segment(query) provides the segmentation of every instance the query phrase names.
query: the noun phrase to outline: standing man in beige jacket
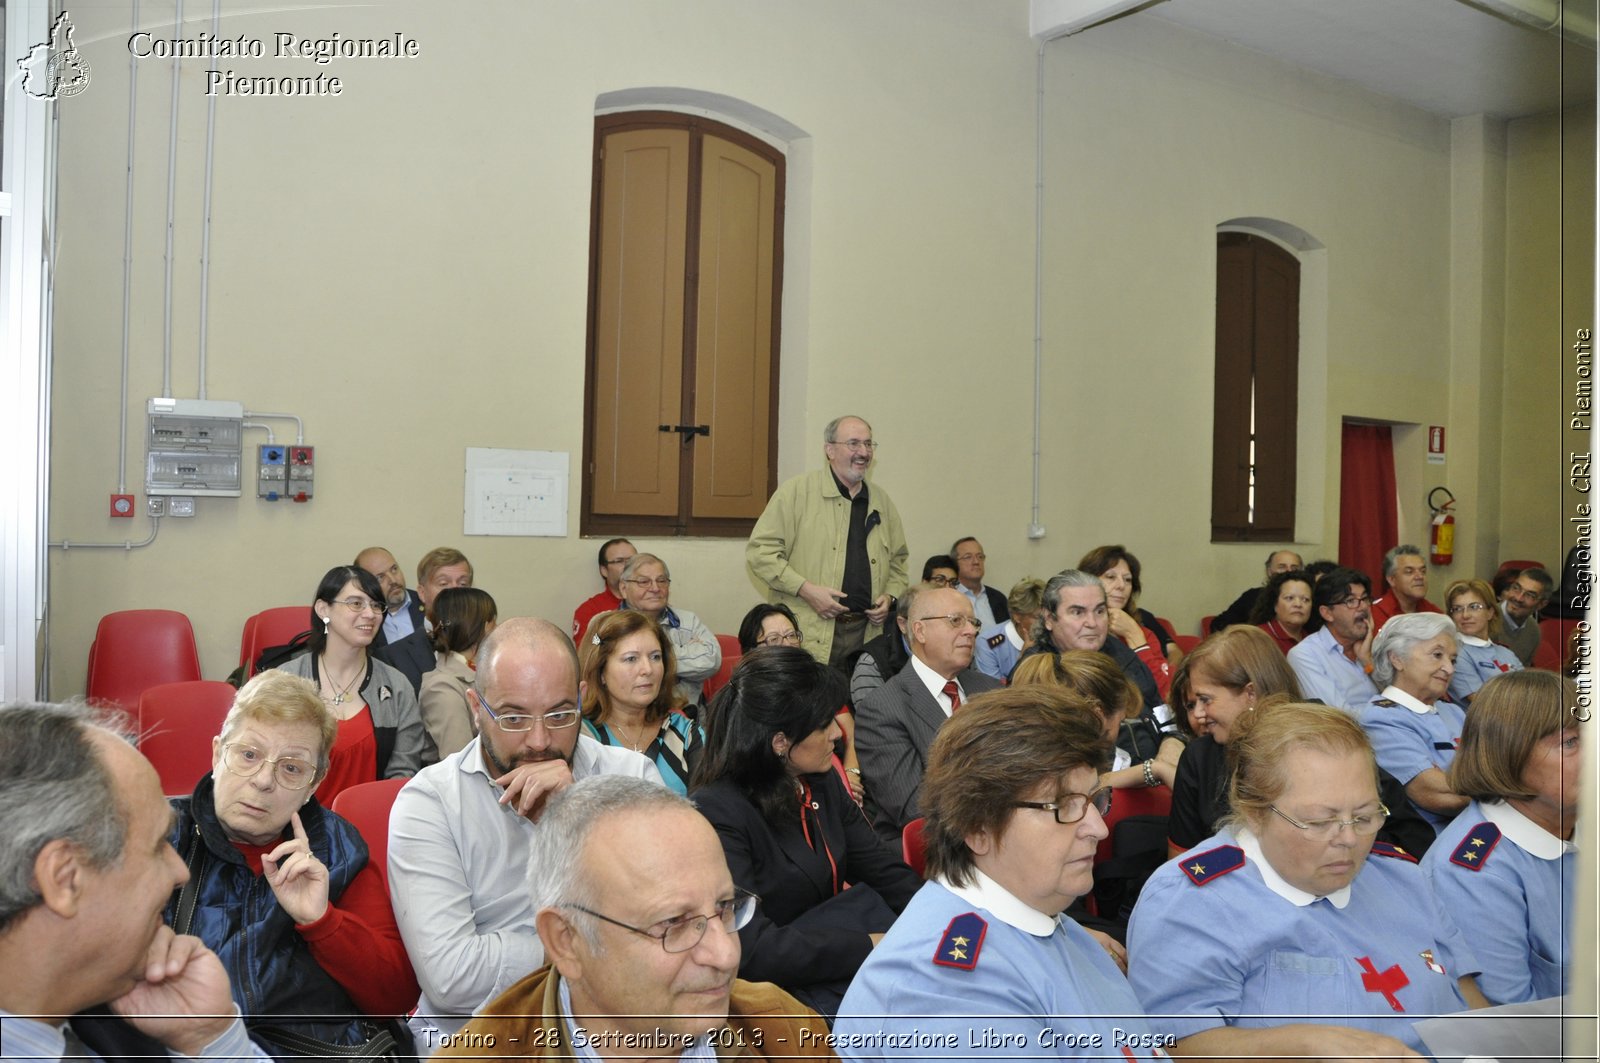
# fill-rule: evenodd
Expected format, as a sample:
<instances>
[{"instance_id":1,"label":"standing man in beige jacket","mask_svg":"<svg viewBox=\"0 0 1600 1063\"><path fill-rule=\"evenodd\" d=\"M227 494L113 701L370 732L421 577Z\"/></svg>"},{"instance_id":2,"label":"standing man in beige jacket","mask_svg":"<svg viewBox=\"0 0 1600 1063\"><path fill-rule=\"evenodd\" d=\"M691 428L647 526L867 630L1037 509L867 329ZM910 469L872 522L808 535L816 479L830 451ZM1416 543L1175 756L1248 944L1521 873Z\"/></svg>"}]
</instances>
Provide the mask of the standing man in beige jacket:
<instances>
[{"instance_id":1,"label":"standing man in beige jacket","mask_svg":"<svg viewBox=\"0 0 1600 1063\"><path fill-rule=\"evenodd\" d=\"M878 633L896 598L908 586L908 548L899 516L886 491L865 479L877 446L867 421L848 414L830 421L823 434L827 468L806 473L785 482L774 492L747 543L746 561L753 578L768 588L768 601L789 605L799 620L805 648L820 661L837 666Z\"/></svg>"}]
</instances>

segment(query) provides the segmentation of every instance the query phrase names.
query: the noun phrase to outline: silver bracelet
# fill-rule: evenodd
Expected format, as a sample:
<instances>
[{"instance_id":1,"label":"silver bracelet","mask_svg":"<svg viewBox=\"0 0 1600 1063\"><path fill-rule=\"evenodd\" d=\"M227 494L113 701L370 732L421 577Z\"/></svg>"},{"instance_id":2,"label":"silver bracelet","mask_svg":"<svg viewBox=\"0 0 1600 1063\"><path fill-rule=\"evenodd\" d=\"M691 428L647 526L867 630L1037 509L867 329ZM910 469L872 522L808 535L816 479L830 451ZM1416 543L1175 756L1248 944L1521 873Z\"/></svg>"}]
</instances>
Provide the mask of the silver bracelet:
<instances>
[{"instance_id":1,"label":"silver bracelet","mask_svg":"<svg viewBox=\"0 0 1600 1063\"><path fill-rule=\"evenodd\" d=\"M1153 770L1153 759L1147 759L1143 765L1143 776L1146 787L1154 787L1159 784Z\"/></svg>"}]
</instances>

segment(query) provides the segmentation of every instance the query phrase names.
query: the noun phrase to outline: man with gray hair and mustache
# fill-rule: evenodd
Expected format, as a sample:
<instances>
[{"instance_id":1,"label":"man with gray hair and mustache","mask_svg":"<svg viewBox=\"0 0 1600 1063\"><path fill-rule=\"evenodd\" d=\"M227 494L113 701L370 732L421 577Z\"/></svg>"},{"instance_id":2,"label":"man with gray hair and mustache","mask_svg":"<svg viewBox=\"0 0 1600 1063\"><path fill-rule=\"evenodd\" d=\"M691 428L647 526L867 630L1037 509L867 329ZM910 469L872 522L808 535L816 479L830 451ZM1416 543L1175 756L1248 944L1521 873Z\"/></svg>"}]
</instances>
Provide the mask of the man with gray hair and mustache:
<instances>
[{"instance_id":1,"label":"man with gray hair and mustache","mask_svg":"<svg viewBox=\"0 0 1600 1063\"><path fill-rule=\"evenodd\" d=\"M543 962L544 954L523 880L525 858L548 799L581 779L602 774L625 775L662 785L654 763L630 750L604 746L580 732L581 685L575 648L561 627L540 619L515 618L502 622L480 647L475 681L468 698L478 735L461 750L417 774L398 795L391 814L388 865L389 887L396 918L423 992L414 1026L420 1052L430 1052L469 1015Z\"/></svg>"},{"instance_id":2,"label":"man with gray hair and mustache","mask_svg":"<svg viewBox=\"0 0 1600 1063\"><path fill-rule=\"evenodd\" d=\"M824 1022L777 986L737 980L742 950L739 931L749 923L758 898L735 887L716 831L688 800L662 787L617 775L586 779L553 797L529 847L526 890L549 964L517 982L449 1040L440 1055L455 1057L698 1060L737 1058L833 1058Z\"/></svg>"}]
</instances>

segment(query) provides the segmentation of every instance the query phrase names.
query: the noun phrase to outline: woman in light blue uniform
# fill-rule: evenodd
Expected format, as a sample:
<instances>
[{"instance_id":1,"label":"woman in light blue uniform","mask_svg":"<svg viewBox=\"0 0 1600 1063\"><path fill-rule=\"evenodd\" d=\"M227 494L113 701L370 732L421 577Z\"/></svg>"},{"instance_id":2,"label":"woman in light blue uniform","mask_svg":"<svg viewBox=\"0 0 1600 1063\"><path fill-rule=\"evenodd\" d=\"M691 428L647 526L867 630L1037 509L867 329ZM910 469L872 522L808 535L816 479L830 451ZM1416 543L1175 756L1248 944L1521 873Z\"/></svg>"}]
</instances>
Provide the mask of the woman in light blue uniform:
<instances>
[{"instance_id":1,"label":"woman in light blue uniform","mask_svg":"<svg viewBox=\"0 0 1600 1063\"><path fill-rule=\"evenodd\" d=\"M1458 645L1455 673L1449 685L1449 695L1452 701L1465 708L1485 682L1498 675L1523 669L1522 662L1512 650L1498 643L1502 630L1502 619L1493 588L1481 579L1465 579L1452 582L1445 592L1446 611L1456 625Z\"/></svg>"},{"instance_id":2,"label":"woman in light blue uniform","mask_svg":"<svg viewBox=\"0 0 1600 1063\"><path fill-rule=\"evenodd\" d=\"M1496 677L1482 687L1467 718L1462 744L1449 772L1453 789L1474 799L1442 833L1421 864L1441 907L1470 940L1483 969L1478 981L1486 997L1501 1005L1563 995L1570 955L1576 858L1572 841L1578 801L1581 751L1578 723L1564 711L1578 700L1573 680L1546 671L1526 671Z\"/></svg>"},{"instance_id":3,"label":"woman in light blue uniform","mask_svg":"<svg viewBox=\"0 0 1600 1063\"><path fill-rule=\"evenodd\" d=\"M1094 937L1058 913L1091 888L1094 854L1107 831L1102 815L1109 809L1110 790L1099 785L1099 774L1111 761L1098 714L1082 696L1050 685L990 691L971 700L942 727L932 747L921 793L929 879L862 966L844 999L834 1028L835 1050L844 1060L1041 1058L1164 1059L1167 1039L1146 1018L1116 962Z\"/></svg>"},{"instance_id":4,"label":"woman in light blue uniform","mask_svg":"<svg viewBox=\"0 0 1600 1063\"><path fill-rule=\"evenodd\" d=\"M1450 789L1445 773L1454 757L1464 720L1464 709L1444 700L1455 671L1457 648L1454 626L1448 616L1434 612L1397 615L1386 623L1373 644L1373 678L1383 691L1361 711L1360 719L1369 736L1379 765L1401 782L1417 810L1437 832L1465 806L1468 800Z\"/></svg>"},{"instance_id":5,"label":"woman in light blue uniform","mask_svg":"<svg viewBox=\"0 0 1600 1063\"><path fill-rule=\"evenodd\" d=\"M1373 839L1388 812L1379 801L1373 752L1362 729L1340 708L1292 703L1244 714L1234 725L1228 752L1235 768L1229 799L1233 812L1222 832L1159 868L1142 892L1129 928L1129 972L1133 988L1158 1029L1175 1037L1175 1055L1348 1057L1426 1052L1411 1024L1418 1019L1485 1003L1470 976L1478 965L1439 912L1413 857Z\"/></svg>"}]
</instances>

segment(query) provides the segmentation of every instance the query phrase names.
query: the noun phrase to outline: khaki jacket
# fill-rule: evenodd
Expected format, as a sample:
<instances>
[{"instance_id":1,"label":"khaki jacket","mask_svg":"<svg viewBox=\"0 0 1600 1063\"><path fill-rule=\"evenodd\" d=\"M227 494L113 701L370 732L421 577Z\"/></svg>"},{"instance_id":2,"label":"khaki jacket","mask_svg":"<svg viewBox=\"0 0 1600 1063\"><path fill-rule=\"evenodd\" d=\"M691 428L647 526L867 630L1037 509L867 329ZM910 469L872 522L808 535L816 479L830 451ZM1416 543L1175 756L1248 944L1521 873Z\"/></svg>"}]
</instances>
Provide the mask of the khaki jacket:
<instances>
[{"instance_id":1,"label":"khaki jacket","mask_svg":"<svg viewBox=\"0 0 1600 1063\"><path fill-rule=\"evenodd\" d=\"M829 659L835 624L822 619L797 594L804 581L840 589L843 579L851 502L840 493L830 470L825 467L788 480L775 491L753 530L744 554L751 576L768 590L768 602L788 605L797 617L806 649L825 664ZM870 509L880 516L868 532L866 544L871 570L871 594L874 600L886 593L896 598L908 588L908 547L898 512L884 488L869 482ZM864 640L877 636L882 627L869 625Z\"/></svg>"},{"instance_id":2,"label":"khaki jacket","mask_svg":"<svg viewBox=\"0 0 1600 1063\"><path fill-rule=\"evenodd\" d=\"M552 967L544 966L515 984L453 1035L439 1045L436 1058L489 1058L578 1059L576 1049L570 1044L560 1017L559 980ZM824 1021L774 984L734 981L727 1027L719 1031L715 1041L718 1059L816 1058L838 1059L829 1045L829 1031ZM589 1046L604 1059L609 1055L605 1046L596 1041ZM418 1044L419 1057L435 1046ZM626 1053L639 1054L644 1045L625 1049Z\"/></svg>"}]
</instances>

